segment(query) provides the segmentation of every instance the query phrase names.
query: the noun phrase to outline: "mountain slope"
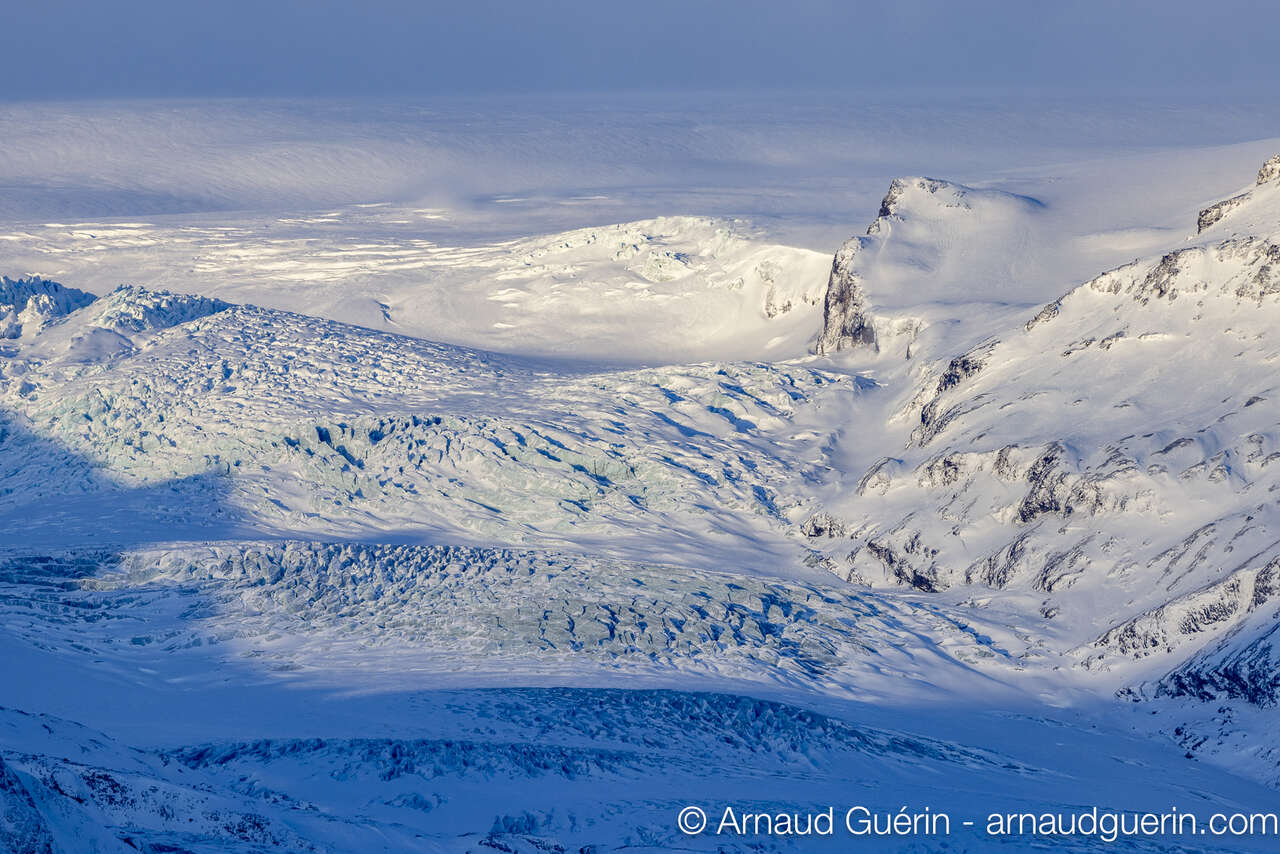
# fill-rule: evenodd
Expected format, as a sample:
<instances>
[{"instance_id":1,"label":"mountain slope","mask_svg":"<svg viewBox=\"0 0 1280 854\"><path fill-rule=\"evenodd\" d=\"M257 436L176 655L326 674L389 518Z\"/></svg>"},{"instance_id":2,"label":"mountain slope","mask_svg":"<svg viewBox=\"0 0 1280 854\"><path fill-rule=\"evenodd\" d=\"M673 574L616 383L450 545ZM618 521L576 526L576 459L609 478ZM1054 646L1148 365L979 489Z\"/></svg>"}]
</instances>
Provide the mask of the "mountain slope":
<instances>
[{"instance_id":1,"label":"mountain slope","mask_svg":"<svg viewBox=\"0 0 1280 854\"><path fill-rule=\"evenodd\" d=\"M1273 497L1280 489L1280 426L1275 373L1280 354L1273 331L1280 320L1280 182L1267 165L1254 186L1238 196L1230 211L1173 251L1129 264L1099 276L1045 306L1022 325L995 331L974 348L913 371L911 391L889 417L890 433L877 460L828 493L823 512L805 527L826 566L841 576L876 586L903 585L939 594L948 602L1016 609L1046 622L1042 635L1049 647L1091 673L1090 683L1111 690L1158 679L1157 694L1240 698L1265 705L1274 698L1271 638L1277 609L1272 578L1280 552L1280 520Z\"/></svg>"}]
</instances>

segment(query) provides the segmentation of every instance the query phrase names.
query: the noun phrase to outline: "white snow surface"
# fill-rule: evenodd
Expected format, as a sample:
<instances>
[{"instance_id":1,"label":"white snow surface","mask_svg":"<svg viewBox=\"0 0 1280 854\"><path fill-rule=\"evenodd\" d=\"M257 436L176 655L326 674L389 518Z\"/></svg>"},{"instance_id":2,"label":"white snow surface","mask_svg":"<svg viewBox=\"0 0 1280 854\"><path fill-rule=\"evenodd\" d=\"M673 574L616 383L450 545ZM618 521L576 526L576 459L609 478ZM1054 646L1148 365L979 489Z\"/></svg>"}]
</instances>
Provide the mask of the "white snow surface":
<instances>
[{"instance_id":1,"label":"white snow surface","mask_svg":"<svg viewBox=\"0 0 1280 854\"><path fill-rule=\"evenodd\" d=\"M1280 178L1255 113L1204 108L1222 130L1209 137L1156 112L1141 133L1113 111L1048 108L992 152L992 104L944 115L882 104L836 121L822 104L774 108L796 141L716 112L595 113L579 105L493 119L521 141L468 131L472 107L399 113L387 106L226 104L6 106L0 272L0 339L0 851L399 851L814 850L831 840L684 838L673 819L685 803L791 811L826 804L929 807L983 823L986 813L1089 809L1260 812L1275 799L1280 606L1280 388ZM815 356L833 253L839 248L874 335L837 352ZM1062 850L1269 850L1269 839L1075 839ZM948 841L956 851L1042 850L1042 841L961 830ZM931 149L915 140L948 116L955 144ZM869 850L936 850L918 840L874 840Z\"/></svg>"}]
</instances>

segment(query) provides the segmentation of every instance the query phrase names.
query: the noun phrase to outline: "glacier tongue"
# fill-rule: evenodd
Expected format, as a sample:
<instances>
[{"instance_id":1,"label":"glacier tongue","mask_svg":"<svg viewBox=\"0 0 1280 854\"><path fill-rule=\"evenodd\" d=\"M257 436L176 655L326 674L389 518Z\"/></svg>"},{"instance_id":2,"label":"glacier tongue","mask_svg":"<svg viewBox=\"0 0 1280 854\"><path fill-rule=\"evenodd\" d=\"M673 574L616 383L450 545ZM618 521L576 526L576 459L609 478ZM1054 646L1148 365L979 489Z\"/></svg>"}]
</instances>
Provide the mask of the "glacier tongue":
<instances>
[{"instance_id":1,"label":"glacier tongue","mask_svg":"<svg viewBox=\"0 0 1280 854\"><path fill-rule=\"evenodd\" d=\"M774 574L796 551L788 536L790 521L808 501L806 485L829 476L821 451L823 418L854 407L873 382L795 364L723 363L626 370L584 367L502 356L275 311L122 288L38 337L16 357L25 368L8 383L9 445L41 450L5 472L0 508L56 496L69 513L82 493L111 492L130 502L167 488L205 498L174 503L171 513L216 536L216 528L399 540L445 536L456 541L583 545L610 553L666 559L673 550L705 564L731 559L747 570ZM123 316L115 327L130 335L129 345L95 360L65 358L65 342ZM105 538L96 510L87 516L57 523L61 541Z\"/></svg>"}]
</instances>

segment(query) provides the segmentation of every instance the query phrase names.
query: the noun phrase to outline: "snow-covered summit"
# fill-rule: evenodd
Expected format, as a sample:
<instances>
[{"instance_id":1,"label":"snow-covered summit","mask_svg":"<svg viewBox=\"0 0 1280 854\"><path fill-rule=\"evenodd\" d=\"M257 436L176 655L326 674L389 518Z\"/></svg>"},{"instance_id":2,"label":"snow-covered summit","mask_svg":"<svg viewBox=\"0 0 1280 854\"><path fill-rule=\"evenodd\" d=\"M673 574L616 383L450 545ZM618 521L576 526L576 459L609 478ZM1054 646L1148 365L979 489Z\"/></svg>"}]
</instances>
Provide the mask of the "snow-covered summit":
<instances>
[{"instance_id":1,"label":"snow-covered summit","mask_svg":"<svg viewBox=\"0 0 1280 854\"><path fill-rule=\"evenodd\" d=\"M934 178L913 177L894 179L865 235L846 240L835 255L825 298L823 326L815 349L821 356L860 346L888 352L897 358L921 355L916 339L929 329L930 349L954 346L953 333L959 321L966 321L962 335L974 335L973 318L957 312L957 306L988 304L994 317L1003 316L1007 308L1032 302L1040 286L1023 282L1018 274L1032 240L1042 202L1000 190L975 188Z\"/></svg>"},{"instance_id":2,"label":"snow-covered summit","mask_svg":"<svg viewBox=\"0 0 1280 854\"><path fill-rule=\"evenodd\" d=\"M869 235L883 234L892 230L895 224L913 221L937 223L966 212L978 211L977 215L985 218L988 224L999 217L998 211L1011 212L1042 207L1038 200L998 190L982 190L949 181L927 177L908 177L894 179L881 203L877 217L867 229Z\"/></svg>"}]
</instances>

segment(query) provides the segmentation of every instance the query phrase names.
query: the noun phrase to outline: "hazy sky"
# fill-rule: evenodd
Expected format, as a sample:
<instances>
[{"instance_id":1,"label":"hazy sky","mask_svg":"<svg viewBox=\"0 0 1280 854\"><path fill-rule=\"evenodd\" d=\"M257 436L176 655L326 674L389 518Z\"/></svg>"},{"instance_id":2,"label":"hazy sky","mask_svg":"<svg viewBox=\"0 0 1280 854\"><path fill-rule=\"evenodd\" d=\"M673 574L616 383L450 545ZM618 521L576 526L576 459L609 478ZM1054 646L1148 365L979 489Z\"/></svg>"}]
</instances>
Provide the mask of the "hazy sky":
<instances>
[{"instance_id":1,"label":"hazy sky","mask_svg":"<svg viewBox=\"0 0 1280 854\"><path fill-rule=\"evenodd\" d=\"M430 0L207 0L82 0L0 1L5 6L0 34L0 99L231 95L377 95L789 88L1040 89L1096 92L1194 90L1261 94L1280 84L1275 0L807 0L459 0L453 3Z\"/></svg>"}]
</instances>

